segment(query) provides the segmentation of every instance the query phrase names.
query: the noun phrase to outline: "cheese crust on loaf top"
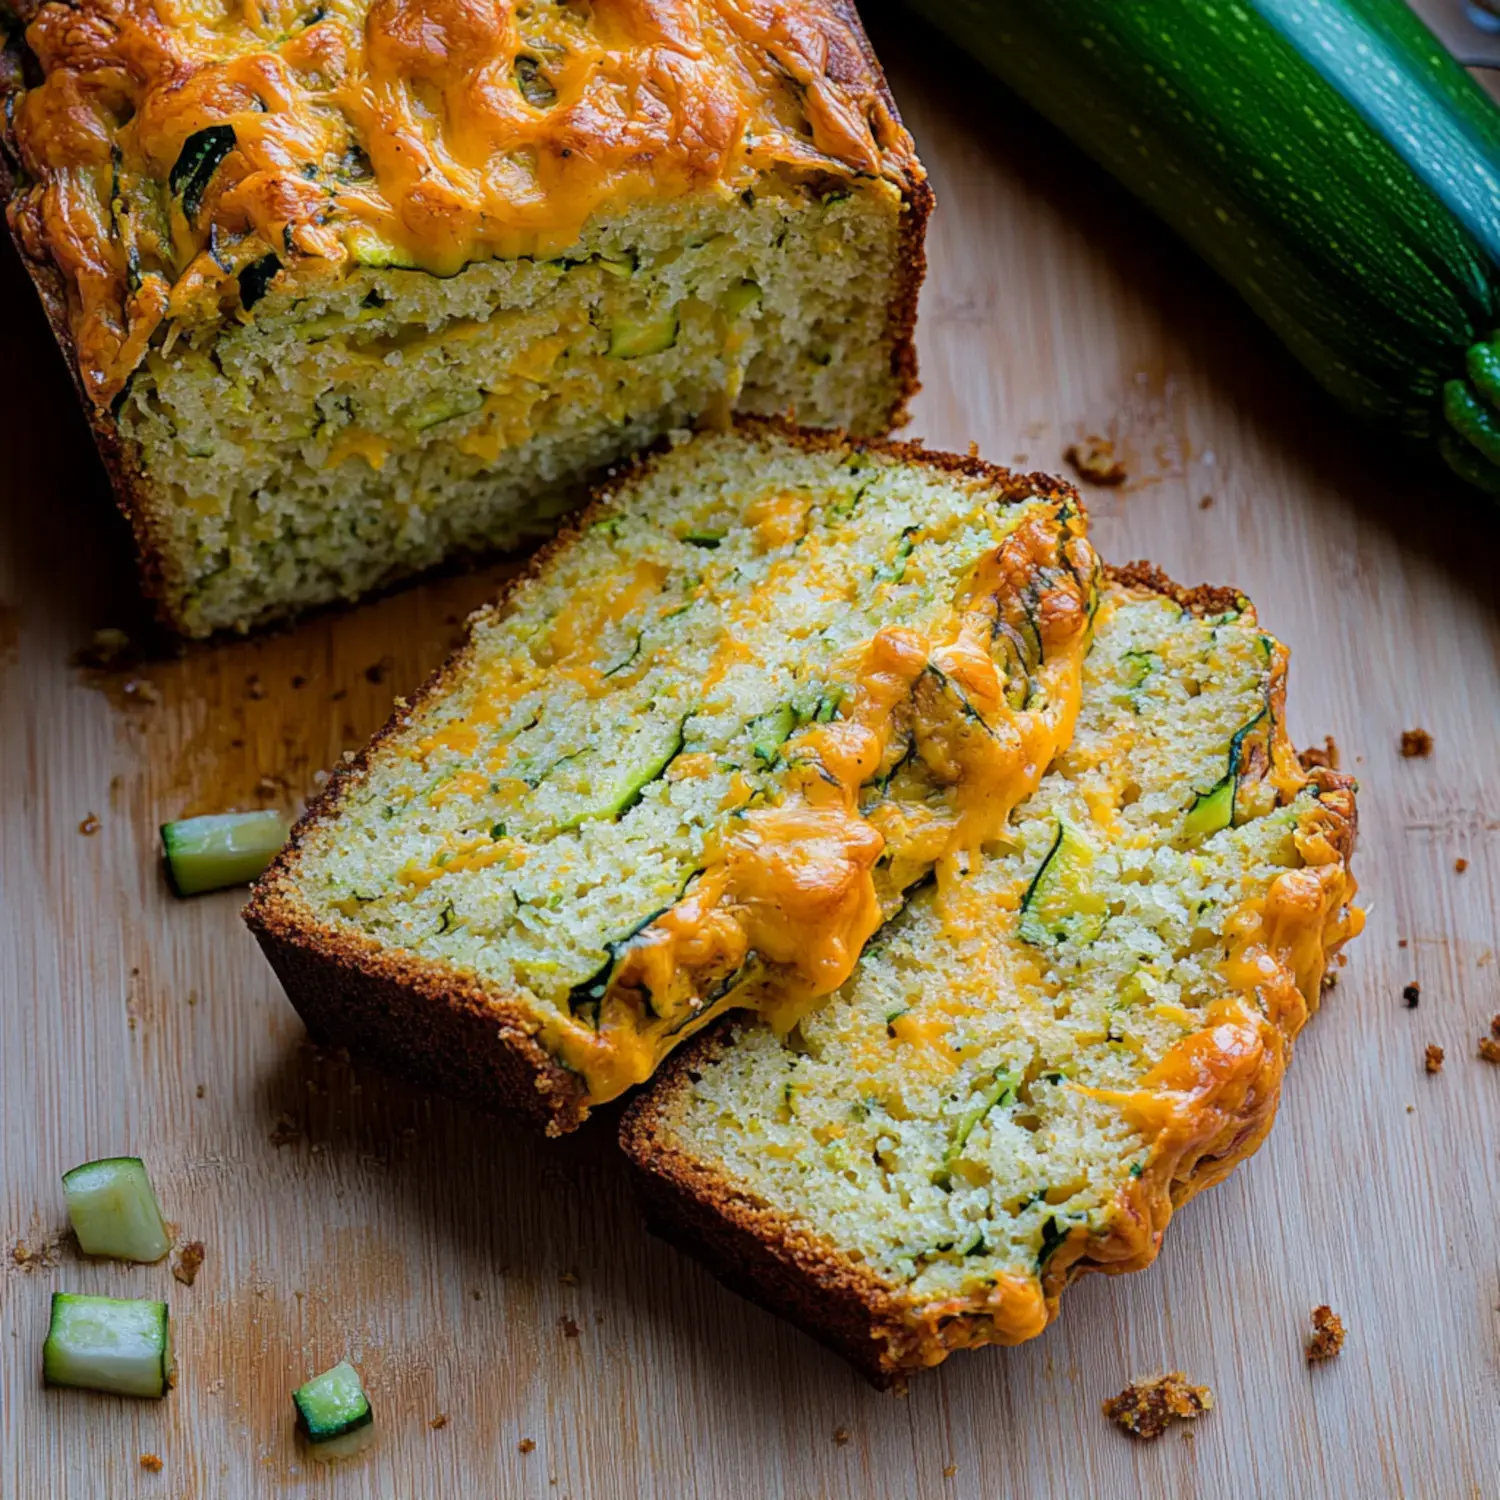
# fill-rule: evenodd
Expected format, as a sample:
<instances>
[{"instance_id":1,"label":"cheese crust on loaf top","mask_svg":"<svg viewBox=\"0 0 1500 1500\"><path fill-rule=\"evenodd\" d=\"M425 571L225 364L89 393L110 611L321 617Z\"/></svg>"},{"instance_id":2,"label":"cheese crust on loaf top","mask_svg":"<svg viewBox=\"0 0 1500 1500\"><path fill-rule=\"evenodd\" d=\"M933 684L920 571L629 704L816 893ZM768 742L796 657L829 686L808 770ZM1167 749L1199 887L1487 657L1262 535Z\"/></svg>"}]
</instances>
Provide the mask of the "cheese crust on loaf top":
<instances>
[{"instance_id":1,"label":"cheese crust on loaf top","mask_svg":"<svg viewBox=\"0 0 1500 1500\"><path fill-rule=\"evenodd\" d=\"M70 5L23 0L17 5L42 81L19 92L16 58L10 58L10 138L21 165L8 213L26 256L60 276L83 389L101 411L119 394L164 322L183 329L243 316L271 283L282 293L340 278L352 264L401 265L449 276L478 258L560 255L594 214L630 203L748 192L767 179L831 192L874 182L913 192L924 176L852 9L835 0L372 0L83 0Z\"/></svg>"}]
</instances>

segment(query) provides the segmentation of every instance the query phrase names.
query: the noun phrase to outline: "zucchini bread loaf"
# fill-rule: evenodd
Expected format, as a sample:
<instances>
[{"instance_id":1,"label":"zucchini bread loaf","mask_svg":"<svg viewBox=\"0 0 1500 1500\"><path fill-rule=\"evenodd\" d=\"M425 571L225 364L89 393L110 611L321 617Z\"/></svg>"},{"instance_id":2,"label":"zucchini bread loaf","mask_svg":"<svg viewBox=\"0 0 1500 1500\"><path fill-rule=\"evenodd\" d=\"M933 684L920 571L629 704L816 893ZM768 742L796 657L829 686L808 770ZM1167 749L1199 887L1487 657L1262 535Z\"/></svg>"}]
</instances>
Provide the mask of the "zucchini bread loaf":
<instances>
[{"instance_id":1,"label":"zucchini bread loaf","mask_svg":"<svg viewBox=\"0 0 1500 1500\"><path fill-rule=\"evenodd\" d=\"M1030 1339L1055 1315L1061 1289L1081 1272L1139 1270L1155 1257L1174 1208L1257 1149L1272 1123L1293 1039L1317 1004L1330 961L1360 926L1349 865L1355 831L1354 783L1326 768L1305 773L1289 747L1282 720L1286 651L1260 629L1248 602L1225 590L1184 594L1140 567L1105 586L1074 739L984 858L944 869L875 938L838 994L783 1036L754 1018L731 1017L674 1060L626 1115L621 1134L654 1221L740 1289L800 1322L882 1384L944 1359L952 1349Z\"/></svg>"},{"instance_id":2,"label":"zucchini bread loaf","mask_svg":"<svg viewBox=\"0 0 1500 1500\"><path fill-rule=\"evenodd\" d=\"M912 336L930 191L849 0L592 0L355 0L163 7L152 0L15 1L26 39L7 56L11 228L75 374L137 543L146 586L175 630L199 637L356 594L459 552L508 545L554 518L581 477L692 418L794 407L804 422L878 434L900 421L915 378Z\"/></svg>"},{"instance_id":3,"label":"zucchini bread loaf","mask_svg":"<svg viewBox=\"0 0 1500 1500\"><path fill-rule=\"evenodd\" d=\"M724 1009L754 1008L782 1030L848 978L867 939L931 871L974 867L1073 731L1097 582L1077 495L1050 479L1015 477L981 462L742 420L737 430L687 439L625 476L549 549L501 605L475 616L467 644L329 787L255 891L246 916L311 1031L449 1093L525 1110L556 1133L651 1073L666 1053Z\"/></svg>"}]
</instances>

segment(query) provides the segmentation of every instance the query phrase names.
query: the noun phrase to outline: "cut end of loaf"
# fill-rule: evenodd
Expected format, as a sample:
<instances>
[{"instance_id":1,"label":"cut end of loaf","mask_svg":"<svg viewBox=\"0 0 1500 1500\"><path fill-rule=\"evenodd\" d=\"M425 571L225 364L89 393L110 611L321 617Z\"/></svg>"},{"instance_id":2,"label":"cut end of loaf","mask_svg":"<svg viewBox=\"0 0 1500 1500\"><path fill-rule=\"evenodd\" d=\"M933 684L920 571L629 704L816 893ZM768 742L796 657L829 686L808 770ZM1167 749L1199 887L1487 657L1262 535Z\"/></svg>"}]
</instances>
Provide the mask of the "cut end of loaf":
<instances>
[{"instance_id":1,"label":"cut end of loaf","mask_svg":"<svg viewBox=\"0 0 1500 1500\"><path fill-rule=\"evenodd\" d=\"M248 322L194 332L149 353L117 408L117 434L137 476L134 488L170 615L188 635L240 628L362 593L455 556L504 549L551 529L589 476L673 429L740 411L797 411L804 421L875 434L898 420L911 384L894 297L910 273L901 265L910 210L894 187L875 184L831 196L799 188L633 209L593 224L579 244L551 260L482 261L447 279L400 266L365 266L331 287L264 297Z\"/></svg>"}]
</instances>

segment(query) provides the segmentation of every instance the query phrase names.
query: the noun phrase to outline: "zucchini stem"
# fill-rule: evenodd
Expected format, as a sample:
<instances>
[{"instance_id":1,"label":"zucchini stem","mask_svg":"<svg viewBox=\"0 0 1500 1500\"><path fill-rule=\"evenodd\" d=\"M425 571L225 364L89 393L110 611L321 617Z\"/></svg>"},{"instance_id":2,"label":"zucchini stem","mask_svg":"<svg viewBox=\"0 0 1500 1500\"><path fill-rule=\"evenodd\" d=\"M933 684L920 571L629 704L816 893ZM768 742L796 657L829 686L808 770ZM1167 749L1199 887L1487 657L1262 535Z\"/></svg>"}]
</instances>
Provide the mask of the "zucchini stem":
<instances>
[{"instance_id":1,"label":"zucchini stem","mask_svg":"<svg viewBox=\"0 0 1500 1500\"><path fill-rule=\"evenodd\" d=\"M1450 427L1473 446L1482 456L1493 464L1500 465L1500 416L1482 406L1467 384L1461 380L1451 380L1443 387L1443 413Z\"/></svg>"}]
</instances>

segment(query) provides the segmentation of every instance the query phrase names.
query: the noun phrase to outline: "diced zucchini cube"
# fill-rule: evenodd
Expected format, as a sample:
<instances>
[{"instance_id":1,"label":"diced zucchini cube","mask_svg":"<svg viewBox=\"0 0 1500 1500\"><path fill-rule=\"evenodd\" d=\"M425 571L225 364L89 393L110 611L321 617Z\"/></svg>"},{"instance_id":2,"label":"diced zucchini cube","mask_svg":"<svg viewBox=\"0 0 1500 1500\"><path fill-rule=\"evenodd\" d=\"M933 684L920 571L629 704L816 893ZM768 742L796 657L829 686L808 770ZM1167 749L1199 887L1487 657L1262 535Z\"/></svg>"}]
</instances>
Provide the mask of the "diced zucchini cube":
<instances>
[{"instance_id":1,"label":"diced zucchini cube","mask_svg":"<svg viewBox=\"0 0 1500 1500\"><path fill-rule=\"evenodd\" d=\"M87 1254L146 1263L156 1262L166 1255L170 1244L155 1193L143 1162L134 1156L99 1160L77 1166L63 1176L63 1184L70 1220L81 1249Z\"/></svg>"},{"instance_id":2,"label":"diced zucchini cube","mask_svg":"<svg viewBox=\"0 0 1500 1500\"><path fill-rule=\"evenodd\" d=\"M262 873L285 843L289 832L286 820L273 809L248 813L207 815L163 825L161 831L168 874L176 895L185 896L248 883Z\"/></svg>"},{"instance_id":3,"label":"diced zucchini cube","mask_svg":"<svg viewBox=\"0 0 1500 1500\"><path fill-rule=\"evenodd\" d=\"M356 1370L345 1360L315 1377L296 1390L293 1397L299 1426L312 1448L314 1457L325 1460L348 1456L364 1447L372 1435L373 1412Z\"/></svg>"},{"instance_id":4,"label":"diced zucchini cube","mask_svg":"<svg viewBox=\"0 0 1500 1500\"><path fill-rule=\"evenodd\" d=\"M171 1353L168 1307L164 1302L54 1293L49 1331L42 1355L46 1383L140 1397L163 1397L170 1385Z\"/></svg>"}]
</instances>

